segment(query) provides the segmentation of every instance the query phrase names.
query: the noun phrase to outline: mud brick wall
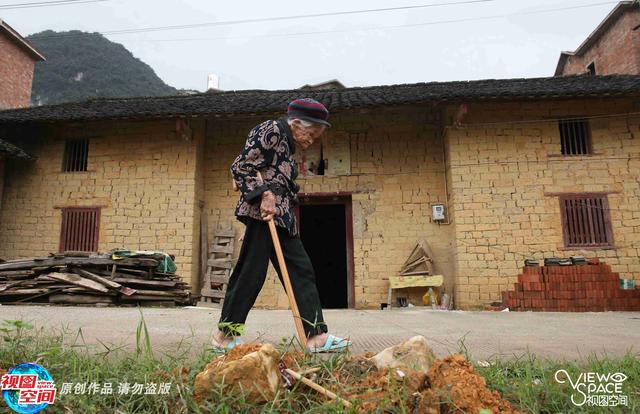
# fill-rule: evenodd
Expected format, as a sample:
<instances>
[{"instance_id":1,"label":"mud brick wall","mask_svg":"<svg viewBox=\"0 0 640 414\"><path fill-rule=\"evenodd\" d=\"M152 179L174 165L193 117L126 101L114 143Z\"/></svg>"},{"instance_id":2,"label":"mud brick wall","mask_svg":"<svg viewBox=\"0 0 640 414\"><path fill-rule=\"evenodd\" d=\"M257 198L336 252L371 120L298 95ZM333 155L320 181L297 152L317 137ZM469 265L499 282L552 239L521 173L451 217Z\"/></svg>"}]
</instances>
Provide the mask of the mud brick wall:
<instances>
[{"instance_id":1,"label":"mud brick wall","mask_svg":"<svg viewBox=\"0 0 640 414\"><path fill-rule=\"evenodd\" d=\"M638 103L628 99L469 104L461 127L440 128L441 122L450 126L457 107L450 106L442 119L433 107L384 109L334 115L334 133L345 133L350 143L351 175L313 177L300 180L303 193L352 193L356 308L376 308L387 299L388 277L397 274L418 239L425 238L434 250L435 272L444 275L448 292L454 287L455 306L462 309L479 308L501 300L501 293L515 283L525 258L582 256L603 258L623 278L640 279L640 118L636 115L612 116L638 112ZM210 240L217 225L233 225L240 235L243 226L233 218L238 195L232 191L228 167L240 150L250 129L268 117L222 118L192 121L186 135L177 133L175 120L119 121L50 124L36 129L24 128L2 133L36 157L38 161L6 160L3 207L0 211L0 257L9 258L44 255L58 250L62 207L101 207L100 248L162 249L176 255L181 276L198 286L200 214L207 214ZM564 245L558 193L602 192L607 194L613 231L612 249L566 249ZM597 116L590 121L593 155L565 157L560 155L560 134L556 118ZM61 173L64 144L66 138L89 138L89 172ZM288 305L283 290L272 271L256 305L281 309ZM452 226L431 222L431 203L446 203ZM409 301L418 305L424 289L409 291Z\"/></svg>"},{"instance_id":2,"label":"mud brick wall","mask_svg":"<svg viewBox=\"0 0 640 414\"><path fill-rule=\"evenodd\" d=\"M193 250L197 248L199 231L195 189L196 179L196 149L203 137L203 127L195 122L192 126L193 136L186 138L175 133L175 120L167 121L132 122L121 121L80 124L64 124L47 128L20 138L20 145L29 153L38 158L35 162L7 159L3 204L0 213L0 257L7 259L45 255L58 251L63 207L101 207L101 212L98 248L102 251L122 247L133 249L163 250L176 256L179 275L192 284L196 280L198 259ZM62 172L64 147L66 138L88 138L88 172Z\"/></svg>"},{"instance_id":3,"label":"mud brick wall","mask_svg":"<svg viewBox=\"0 0 640 414\"><path fill-rule=\"evenodd\" d=\"M620 286L620 277L618 273L612 272L611 266L602 263L595 265L551 266L539 267L525 267L522 274L518 275L518 282L514 284L514 290L503 292L503 305L515 311L591 312L612 311L640 311L640 289L630 290L623 290Z\"/></svg>"},{"instance_id":4,"label":"mud brick wall","mask_svg":"<svg viewBox=\"0 0 640 414\"><path fill-rule=\"evenodd\" d=\"M411 109L357 115L343 114L332 116L333 132L359 132L351 135L351 175L338 177L320 176L300 180L302 193L352 192L353 214L355 277L355 304L357 308L378 308L380 303L386 302L389 276L396 275L419 239L424 238L430 243L435 255L436 272L445 275L450 292L453 284L453 270L452 227L431 222L431 203L439 202L446 203L444 177L443 148L433 116L428 109ZM250 129L265 118L253 118L244 120L222 120L209 123L205 150L204 177L206 210L209 215L210 235L217 225L232 223L240 235L243 227L233 216L238 195L231 190L229 166L242 147ZM257 306L272 308L285 308L288 304L280 283L272 270L257 301ZM411 289L408 296L412 303L420 305L425 289Z\"/></svg>"},{"instance_id":5,"label":"mud brick wall","mask_svg":"<svg viewBox=\"0 0 640 414\"><path fill-rule=\"evenodd\" d=\"M543 121L549 119L638 112L637 106L630 100L575 101L524 103L501 103L469 104L467 116L463 120L464 126L447 128L446 136L448 151L449 184L457 250L456 263L456 303L463 308L479 308L501 300L501 292L513 285L525 258L566 257L577 255L604 258L621 277L640 280L640 130L640 119L637 115L614 117L601 117L589 120L594 154L585 156L561 156L560 134L557 120ZM565 249L558 193L606 192L608 197L613 233L614 249ZM544 122L522 122L525 120L540 120ZM457 108L451 107L449 113L454 114Z\"/></svg>"}]
</instances>

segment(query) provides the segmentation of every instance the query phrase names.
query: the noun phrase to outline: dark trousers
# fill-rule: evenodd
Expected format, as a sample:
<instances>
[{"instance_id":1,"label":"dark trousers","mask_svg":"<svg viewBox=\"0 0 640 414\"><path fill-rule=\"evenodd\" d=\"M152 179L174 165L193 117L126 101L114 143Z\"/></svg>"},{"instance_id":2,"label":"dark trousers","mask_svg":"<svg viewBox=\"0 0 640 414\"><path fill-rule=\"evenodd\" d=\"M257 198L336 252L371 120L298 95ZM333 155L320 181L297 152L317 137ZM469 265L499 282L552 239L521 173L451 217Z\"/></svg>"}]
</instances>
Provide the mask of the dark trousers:
<instances>
[{"instance_id":1,"label":"dark trousers","mask_svg":"<svg viewBox=\"0 0 640 414\"><path fill-rule=\"evenodd\" d=\"M284 285L267 222L251 219L247 219L246 224L246 230L238 261L230 277L224 301L218 328L226 334L232 336L242 334L247 316L255 302L266 278L269 260L271 261L278 274L280 281ZM324 322L320 300L315 281L314 269L299 237L291 237L285 229L277 227L280 242L295 298L307 337L317 335L328 331L327 326Z\"/></svg>"}]
</instances>

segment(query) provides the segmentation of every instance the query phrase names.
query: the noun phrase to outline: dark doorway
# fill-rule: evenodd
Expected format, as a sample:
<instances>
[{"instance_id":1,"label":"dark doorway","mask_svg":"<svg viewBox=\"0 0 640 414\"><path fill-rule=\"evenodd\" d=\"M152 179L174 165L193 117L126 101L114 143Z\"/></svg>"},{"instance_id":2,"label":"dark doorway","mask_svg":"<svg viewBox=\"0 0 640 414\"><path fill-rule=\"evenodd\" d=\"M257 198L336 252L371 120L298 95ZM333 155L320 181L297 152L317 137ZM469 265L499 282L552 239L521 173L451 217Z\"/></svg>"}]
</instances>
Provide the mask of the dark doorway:
<instances>
[{"instance_id":1,"label":"dark doorway","mask_svg":"<svg viewBox=\"0 0 640 414\"><path fill-rule=\"evenodd\" d=\"M316 282L319 292L323 308L349 308L349 283L347 230L347 206L344 202L333 204L328 200L317 205L318 200L310 201L307 205L304 201L299 210L301 238L306 250L310 257L316 274Z\"/></svg>"}]
</instances>

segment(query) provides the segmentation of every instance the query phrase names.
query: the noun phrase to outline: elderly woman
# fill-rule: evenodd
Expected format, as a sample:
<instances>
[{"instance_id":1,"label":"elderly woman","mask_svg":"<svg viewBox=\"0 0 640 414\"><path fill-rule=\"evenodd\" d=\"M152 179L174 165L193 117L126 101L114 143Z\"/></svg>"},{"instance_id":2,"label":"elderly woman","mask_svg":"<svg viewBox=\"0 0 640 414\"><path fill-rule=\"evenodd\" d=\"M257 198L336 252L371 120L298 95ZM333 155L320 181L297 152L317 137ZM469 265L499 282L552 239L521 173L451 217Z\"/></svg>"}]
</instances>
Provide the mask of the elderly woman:
<instances>
[{"instance_id":1,"label":"elderly woman","mask_svg":"<svg viewBox=\"0 0 640 414\"><path fill-rule=\"evenodd\" d=\"M271 218L275 221L296 302L298 306L307 338L306 347L313 352L328 352L343 349L352 344L348 341L328 334L328 329L324 320L312 265L299 237L294 209L299 188L295 181L299 171L293 156L297 148L304 150L313 144L329 126L327 109L320 102L306 98L293 101L289 104L286 118L266 121L255 127L250 133L243 150L233 163L231 169L234 181L241 194L236 210L236 217L247 226L239 257L229 282L218 327L212 341L215 348L230 349L240 341L235 337L243 334L245 321L265 281L270 259L282 283L282 278L267 223ZM264 182L257 177L259 171Z\"/></svg>"}]
</instances>

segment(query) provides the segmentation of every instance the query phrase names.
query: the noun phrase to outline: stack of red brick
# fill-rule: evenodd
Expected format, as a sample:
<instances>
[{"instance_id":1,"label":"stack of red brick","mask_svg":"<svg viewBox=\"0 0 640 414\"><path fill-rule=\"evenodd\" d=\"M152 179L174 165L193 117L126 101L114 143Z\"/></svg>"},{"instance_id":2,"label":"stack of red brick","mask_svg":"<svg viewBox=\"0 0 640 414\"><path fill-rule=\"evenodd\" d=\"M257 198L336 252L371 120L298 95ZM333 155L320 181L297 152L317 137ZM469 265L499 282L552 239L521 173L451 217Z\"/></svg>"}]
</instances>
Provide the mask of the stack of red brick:
<instances>
[{"instance_id":1,"label":"stack of red brick","mask_svg":"<svg viewBox=\"0 0 640 414\"><path fill-rule=\"evenodd\" d=\"M601 263L596 264L561 266L525 267L522 274L518 275L518 283L515 283L515 290L502 292L503 300L503 305L514 311L590 312L611 311L640 311L640 289L624 290L620 287L619 273L613 273L609 265Z\"/></svg>"}]
</instances>

